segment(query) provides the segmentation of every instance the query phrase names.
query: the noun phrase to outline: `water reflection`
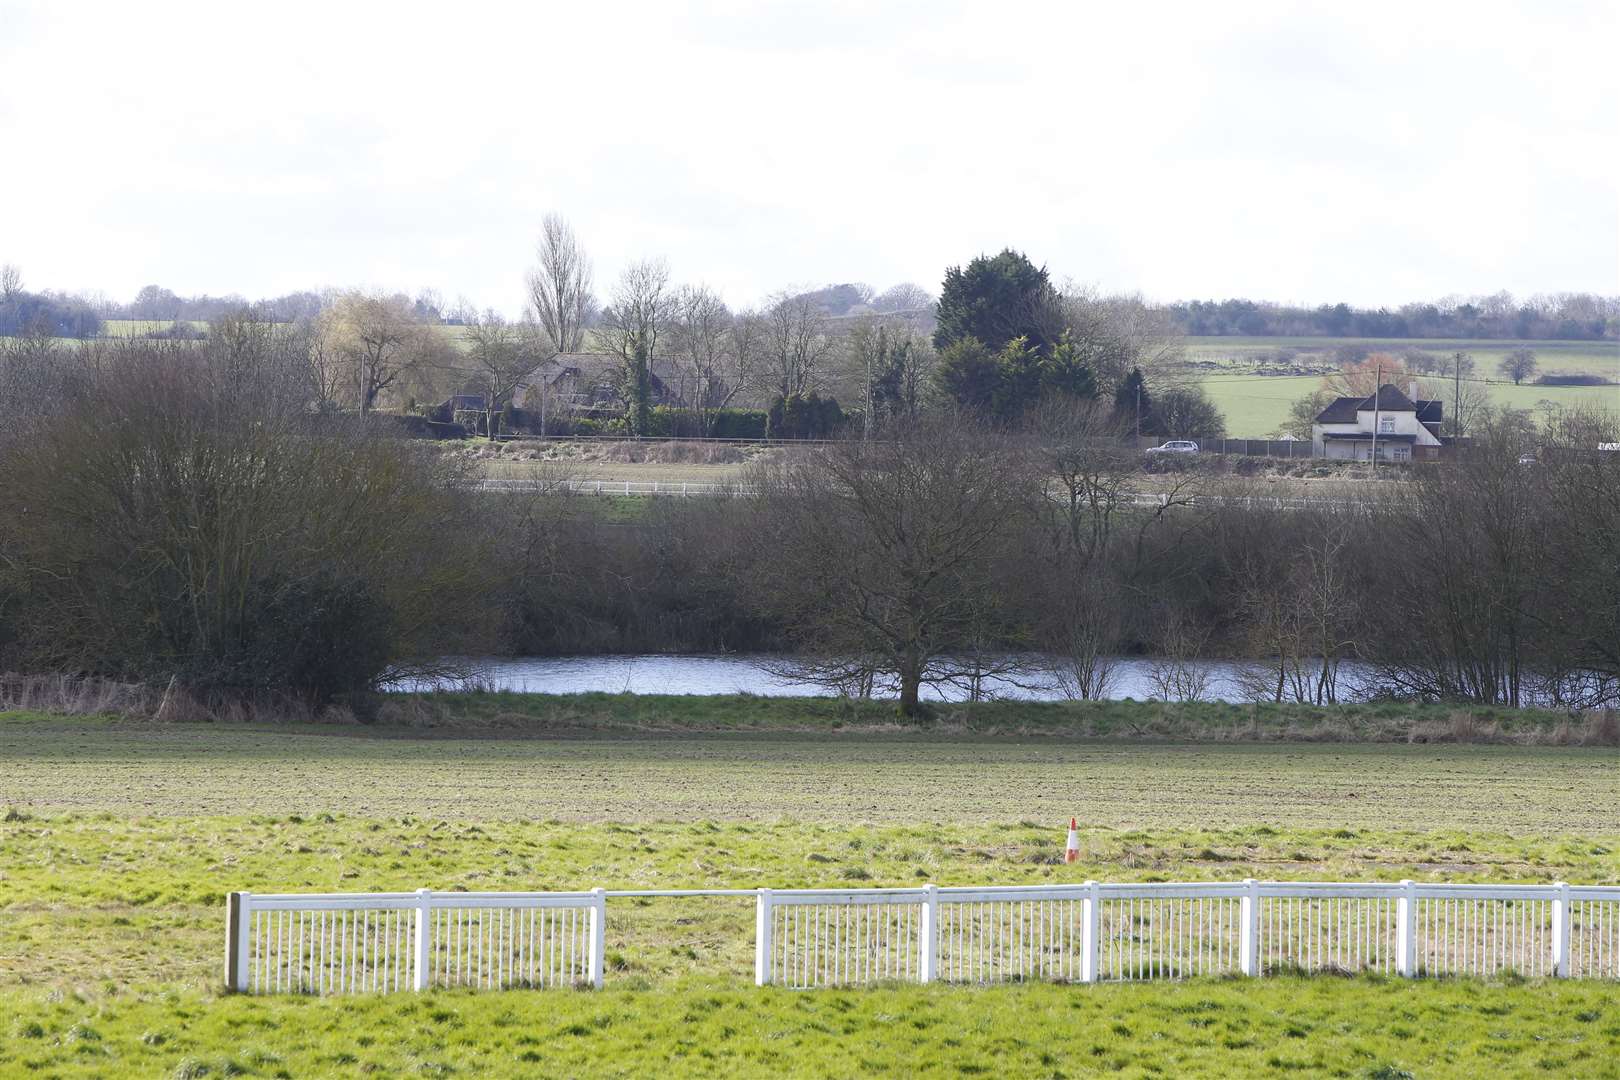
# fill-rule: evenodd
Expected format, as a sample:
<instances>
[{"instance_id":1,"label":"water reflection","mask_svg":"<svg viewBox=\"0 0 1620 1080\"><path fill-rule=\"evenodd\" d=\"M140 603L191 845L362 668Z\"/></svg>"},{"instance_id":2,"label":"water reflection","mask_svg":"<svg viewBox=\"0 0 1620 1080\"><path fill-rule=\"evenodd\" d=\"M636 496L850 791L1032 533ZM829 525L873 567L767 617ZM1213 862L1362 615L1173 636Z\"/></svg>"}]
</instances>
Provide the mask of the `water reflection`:
<instances>
[{"instance_id":1,"label":"water reflection","mask_svg":"<svg viewBox=\"0 0 1620 1080\"><path fill-rule=\"evenodd\" d=\"M477 685L496 690L532 693L580 693L587 692L701 695L748 693L763 696L832 695L834 691L785 679L774 670L782 658L744 655L638 655L517 658L468 658L464 662L475 674ZM994 677L985 679L981 694L999 699L1062 700L1068 697L1044 660L1031 658L1031 673L1018 675L1016 682ZM1159 697L1152 658L1118 658L1105 696L1115 700ZM1204 676L1206 700L1249 701L1240 684L1245 665L1229 661L1202 661L1189 665ZM930 700L961 701L970 696L966 687L924 687L923 696ZM399 689L424 689L420 682L401 683Z\"/></svg>"}]
</instances>

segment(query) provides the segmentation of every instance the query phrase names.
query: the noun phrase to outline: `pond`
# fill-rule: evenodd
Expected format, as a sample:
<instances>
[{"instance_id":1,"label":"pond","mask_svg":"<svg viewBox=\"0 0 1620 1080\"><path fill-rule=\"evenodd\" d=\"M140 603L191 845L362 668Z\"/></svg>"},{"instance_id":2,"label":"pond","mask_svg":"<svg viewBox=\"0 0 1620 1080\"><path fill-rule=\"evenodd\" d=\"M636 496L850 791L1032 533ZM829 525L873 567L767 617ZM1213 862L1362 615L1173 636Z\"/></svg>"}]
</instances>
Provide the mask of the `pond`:
<instances>
[{"instance_id":1,"label":"pond","mask_svg":"<svg viewBox=\"0 0 1620 1080\"><path fill-rule=\"evenodd\" d=\"M763 696L831 695L834 691L785 678L780 672L786 657L758 655L652 655L505 658L485 657L459 660L473 671L476 685L500 691L559 694L588 692L693 695L751 694ZM1012 680L993 678L985 680L985 695L1001 699L1064 700L1067 696L1046 657L1027 657L1029 673ZM1154 679L1154 658L1116 658L1105 696L1114 700L1163 697ZM1187 665L1205 681L1204 699L1240 702L1253 699L1242 689L1242 673L1255 665L1229 660L1207 660ZM923 687L923 697L930 700L963 700L969 695L964 687ZM399 683L398 689L423 689L417 681ZM1341 671L1341 688L1348 683L1351 671Z\"/></svg>"}]
</instances>

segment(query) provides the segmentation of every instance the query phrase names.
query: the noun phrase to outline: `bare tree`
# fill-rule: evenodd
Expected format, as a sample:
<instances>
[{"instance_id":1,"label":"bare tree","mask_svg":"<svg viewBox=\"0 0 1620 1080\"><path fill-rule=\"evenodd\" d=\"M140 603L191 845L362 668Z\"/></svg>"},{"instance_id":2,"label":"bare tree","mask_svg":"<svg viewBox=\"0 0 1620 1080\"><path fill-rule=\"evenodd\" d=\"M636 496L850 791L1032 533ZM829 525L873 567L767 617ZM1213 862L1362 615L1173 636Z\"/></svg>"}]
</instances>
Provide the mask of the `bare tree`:
<instances>
[{"instance_id":1,"label":"bare tree","mask_svg":"<svg viewBox=\"0 0 1620 1080\"><path fill-rule=\"evenodd\" d=\"M1538 367L1537 355L1529 348L1518 348L1507 353L1500 362L1499 371L1518 385L1535 374Z\"/></svg>"},{"instance_id":2,"label":"bare tree","mask_svg":"<svg viewBox=\"0 0 1620 1080\"><path fill-rule=\"evenodd\" d=\"M1111 681L1123 633L1127 591L1117 573L1116 532L1130 511L1133 481L1139 461L1122 440L1125 425L1104 402L1059 397L1047 400L1030 416L1030 455L1046 482L1032 489L1038 504L1030 519L1044 524L1046 537L1032 554L1041 584L1032 605L1042 612L1038 632L1041 645L1055 656L1057 681L1069 696L1088 699L1104 696Z\"/></svg>"},{"instance_id":3,"label":"bare tree","mask_svg":"<svg viewBox=\"0 0 1620 1080\"><path fill-rule=\"evenodd\" d=\"M873 309L880 313L911 313L931 310L935 302L933 294L919 285L909 282L904 282L893 286L877 296L870 302Z\"/></svg>"},{"instance_id":4,"label":"bare tree","mask_svg":"<svg viewBox=\"0 0 1620 1080\"><path fill-rule=\"evenodd\" d=\"M335 320L327 311L317 317L298 319L292 326L292 332L302 340L301 354L304 364L304 376L307 398L317 412L336 411L348 397L352 387L351 372L339 345Z\"/></svg>"},{"instance_id":5,"label":"bare tree","mask_svg":"<svg viewBox=\"0 0 1620 1080\"><path fill-rule=\"evenodd\" d=\"M627 267L614 287L610 306L603 313L602 322L610 347L624 363L620 384L633 434L645 436L650 430L652 388L650 365L656 351L660 334L665 328L670 315L669 269L666 261L660 258L636 261Z\"/></svg>"},{"instance_id":6,"label":"bare tree","mask_svg":"<svg viewBox=\"0 0 1620 1080\"><path fill-rule=\"evenodd\" d=\"M548 214L543 221L541 237L537 247L537 263L526 275L530 315L540 327L553 353L573 353L581 350L587 325L594 311L593 276L591 261L570 225L560 215Z\"/></svg>"},{"instance_id":7,"label":"bare tree","mask_svg":"<svg viewBox=\"0 0 1620 1080\"><path fill-rule=\"evenodd\" d=\"M727 357L731 380L737 389L736 395L750 395L758 392L767 349L767 323L763 314L755 308L734 313L727 339Z\"/></svg>"},{"instance_id":8,"label":"bare tree","mask_svg":"<svg viewBox=\"0 0 1620 1080\"><path fill-rule=\"evenodd\" d=\"M16 265L11 263L0 265L0 301L8 302L14 299L22 290L22 277L20 268Z\"/></svg>"},{"instance_id":9,"label":"bare tree","mask_svg":"<svg viewBox=\"0 0 1620 1080\"><path fill-rule=\"evenodd\" d=\"M420 321L407 297L355 291L342 294L328 314L332 346L346 367L355 402L363 416L374 410L380 395L417 370L440 364L445 360L446 346L433 329Z\"/></svg>"},{"instance_id":10,"label":"bare tree","mask_svg":"<svg viewBox=\"0 0 1620 1080\"><path fill-rule=\"evenodd\" d=\"M1135 295L1099 296L1094 290L1067 282L1055 304L1050 305L1043 332L1055 343L1066 332L1080 362L1094 372L1099 389L1110 390L1116 387L1136 369L1158 393L1189 381L1182 363L1183 337L1166 312Z\"/></svg>"},{"instance_id":11,"label":"bare tree","mask_svg":"<svg viewBox=\"0 0 1620 1080\"><path fill-rule=\"evenodd\" d=\"M839 688L888 682L898 690L900 712L907 717L918 714L920 687L983 679L988 672L980 656L958 664L952 651L976 640L1000 636L983 632L983 621L996 618L1001 594L991 578L992 558L1017 521L1024 471L1016 445L974 428L961 416L941 414L885 432L882 440L843 442L766 463L758 473L760 541L774 556L762 561L760 591L794 631L806 659L787 668L792 677Z\"/></svg>"},{"instance_id":12,"label":"bare tree","mask_svg":"<svg viewBox=\"0 0 1620 1080\"><path fill-rule=\"evenodd\" d=\"M518 388L530 378L546 357L546 347L542 345L540 331L532 325L510 323L491 308L469 321L465 325L466 357L474 378L484 397L487 436L493 442L499 434L498 416Z\"/></svg>"},{"instance_id":13,"label":"bare tree","mask_svg":"<svg viewBox=\"0 0 1620 1080\"><path fill-rule=\"evenodd\" d=\"M701 284L678 289L671 300L668 338L675 359L690 382L690 392L684 395L703 435L711 434L715 413L727 406L742 387L731 362L732 315L719 295Z\"/></svg>"},{"instance_id":14,"label":"bare tree","mask_svg":"<svg viewBox=\"0 0 1620 1080\"><path fill-rule=\"evenodd\" d=\"M819 389L827 368L835 352L835 343L826 331L825 316L809 294L790 295L779 292L770 302L764 314L765 346L760 377L767 394L788 398L805 395Z\"/></svg>"},{"instance_id":15,"label":"bare tree","mask_svg":"<svg viewBox=\"0 0 1620 1080\"><path fill-rule=\"evenodd\" d=\"M1420 470L1402 488L1411 491L1389 507L1382 531L1385 542L1401 555L1378 564L1385 578L1369 586L1375 595L1405 597L1400 605L1368 605L1369 622L1363 643L1383 680L1400 694L1431 699L1458 699L1519 707L1527 690L1533 612L1547 583L1540 573L1548 552L1547 526L1539 517L1545 499L1543 475L1518 463L1535 442L1519 417L1508 410L1491 410L1478 417L1475 441L1444 468Z\"/></svg>"}]
</instances>

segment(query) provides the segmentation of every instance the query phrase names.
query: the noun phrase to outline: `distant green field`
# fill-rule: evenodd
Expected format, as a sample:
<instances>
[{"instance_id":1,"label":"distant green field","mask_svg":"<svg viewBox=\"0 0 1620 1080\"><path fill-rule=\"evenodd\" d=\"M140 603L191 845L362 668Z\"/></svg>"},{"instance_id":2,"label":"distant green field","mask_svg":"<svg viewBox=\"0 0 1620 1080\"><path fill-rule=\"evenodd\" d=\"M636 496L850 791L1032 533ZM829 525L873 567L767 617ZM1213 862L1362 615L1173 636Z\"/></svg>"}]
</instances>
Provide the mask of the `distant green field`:
<instances>
[{"instance_id":1,"label":"distant green field","mask_svg":"<svg viewBox=\"0 0 1620 1080\"><path fill-rule=\"evenodd\" d=\"M1580 373L1602 375L1620 381L1620 341L1514 341L1492 340L1290 337L1190 337L1186 339L1188 358L1246 367L1283 349L1297 351L1300 361L1313 360L1347 346L1359 346L1372 351L1398 354L1413 349L1444 356L1463 350L1475 359L1479 375L1497 378L1499 361L1508 353L1523 347L1535 352L1541 373Z\"/></svg>"},{"instance_id":2,"label":"distant green field","mask_svg":"<svg viewBox=\"0 0 1620 1080\"><path fill-rule=\"evenodd\" d=\"M1251 374L1216 373L1204 374L1200 383L1225 417L1229 436L1235 438L1263 438L1275 431L1285 422L1292 403L1321 387L1320 376L1267 376ZM1493 403L1528 410L1540 410L1548 403L1566 407L1586 402L1620 410L1620 386L1571 387L1517 386L1504 382L1488 384L1487 389Z\"/></svg>"},{"instance_id":3,"label":"distant green field","mask_svg":"<svg viewBox=\"0 0 1620 1080\"><path fill-rule=\"evenodd\" d=\"M1296 353L1287 366L1333 366L1335 350L1351 345L1398 356L1411 348L1446 357L1461 350L1475 359L1475 377L1490 380L1487 387L1492 403L1537 411L1550 403L1566 407L1585 401L1620 410L1620 342L1531 341L1290 337L1189 337L1185 353L1189 363L1219 366L1202 370L1201 383L1226 418L1228 433L1233 438L1262 438L1275 432L1286 419L1291 404L1320 387L1321 376L1259 375L1256 368L1280 365L1279 350ZM1526 347L1536 353L1540 374L1587 374L1603 376L1618 384L1610 387L1547 387L1528 384L1516 386L1501 376L1497 367L1507 352Z\"/></svg>"}]
</instances>

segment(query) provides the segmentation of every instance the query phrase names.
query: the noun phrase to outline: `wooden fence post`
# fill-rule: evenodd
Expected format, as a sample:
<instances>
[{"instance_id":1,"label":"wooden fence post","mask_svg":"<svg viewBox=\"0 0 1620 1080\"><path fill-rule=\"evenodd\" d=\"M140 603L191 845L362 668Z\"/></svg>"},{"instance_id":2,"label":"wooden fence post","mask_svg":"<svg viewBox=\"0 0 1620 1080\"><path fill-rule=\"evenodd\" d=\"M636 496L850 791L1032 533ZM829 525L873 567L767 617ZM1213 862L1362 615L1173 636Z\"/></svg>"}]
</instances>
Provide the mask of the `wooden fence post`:
<instances>
[{"instance_id":1,"label":"wooden fence post","mask_svg":"<svg viewBox=\"0 0 1620 1080\"><path fill-rule=\"evenodd\" d=\"M939 937L937 885L927 884L924 888L924 898L922 906L919 930L920 942L920 961L919 982L930 983L937 979L938 967Z\"/></svg>"},{"instance_id":2,"label":"wooden fence post","mask_svg":"<svg viewBox=\"0 0 1620 1080\"><path fill-rule=\"evenodd\" d=\"M227 897L227 925L225 967L225 984L228 992L247 992L250 961L249 962L251 892L230 892Z\"/></svg>"},{"instance_id":3,"label":"wooden fence post","mask_svg":"<svg viewBox=\"0 0 1620 1080\"><path fill-rule=\"evenodd\" d=\"M418 992L427 990L429 986L429 967L431 924L431 890L423 888L416 891L416 901L413 944L414 952L413 989Z\"/></svg>"},{"instance_id":4,"label":"wooden fence post","mask_svg":"<svg viewBox=\"0 0 1620 1080\"><path fill-rule=\"evenodd\" d=\"M1240 972L1247 976L1258 976L1262 974L1260 954L1260 889L1257 879L1248 878L1244 880L1245 891L1241 898L1240 907Z\"/></svg>"},{"instance_id":5,"label":"wooden fence post","mask_svg":"<svg viewBox=\"0 0 1620 1080\"><path fill-rule=\"evenodd\" d=\"M1408 879L1401 882L1402 891L1397 903L1397 926L1396 965L1398 974L1405 977L1413 977L1416 973L1416 906L1415 883Z\"/></svg>"},{"instance_id":6,"label":"wooden fence post","mask_svg":"<svg viewBox=\"0 0 1620 1080\"><path fill-rule=\"evenodd\" d=\"M597 887L592 890L592 901L589 924L590 937L588 955L589 969L592 986L596 989L602 989L604 984L604 969L605 925L606 909L605 890L601 887Z\"/></svg>"},{"instance_id":7,"label":"wooden fence post","mask_svg":"<svg viewBox=\"0 0 1620 1080\"><path fill-rule=\"evenodd\" d=\"M757 890L755 980L757 986L766 986L772 982L771 962L774 950L773 934L774 926L772 889L762 887Z\"/></svg>"},{"instance_id":8,"label":"wooden fence post","mask_svg":"<svg viewBox=\"0 0 1620 1080\"><path fill-rule=\"evenodd\" d=\"M1569 904L1569 885L1565 882L1555 882L1554 887L1558 892L1552 903L1553 973L1556 977L1568 977L1570 973L1571 915Z\"/></svg>"},{"instance_id":9,"label":"wooden fence post","mask_svg":"<svg viewBox=\"0 0 1620 1080\"><path fill-rule=\"evenodd\" d=\"M1100 887L1096 880L1088 880L1085 884L1087 891L1082 901L1081 928L1081 981L1085 983L1099 982L1100 936Z\"/></svg>"}]
</instances>

